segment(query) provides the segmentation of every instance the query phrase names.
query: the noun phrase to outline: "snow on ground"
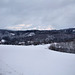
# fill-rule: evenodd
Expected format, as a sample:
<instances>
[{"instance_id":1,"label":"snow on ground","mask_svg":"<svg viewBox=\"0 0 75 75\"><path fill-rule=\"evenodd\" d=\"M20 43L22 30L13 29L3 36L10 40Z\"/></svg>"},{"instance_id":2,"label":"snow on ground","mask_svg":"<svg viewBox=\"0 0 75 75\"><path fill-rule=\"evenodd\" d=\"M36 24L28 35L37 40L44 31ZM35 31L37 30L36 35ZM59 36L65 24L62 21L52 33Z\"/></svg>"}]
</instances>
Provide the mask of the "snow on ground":
<instances>
[{"instance_id":1,"label":"snow on ground","mask_svg":"<svg viewBox=\"0 0 75 75\"><path fill-rule=\"evenodd\" d=\"M36 34L32 32L33 33L30 33L26 36L34 36Z\"/></svg>"},{"instance_id":2,"label":"snow on ground","mask_svg":"<svg viewBox=\"0 0 75 75\"><path fill-rule=\"evenodd\" d=\"M0 75L75 75L75 56L74 54L64 53L53 51L48 49L48 46L50 45L46 45L30 46L8 46L0 45Z\"/></svg>"}]
</instances>

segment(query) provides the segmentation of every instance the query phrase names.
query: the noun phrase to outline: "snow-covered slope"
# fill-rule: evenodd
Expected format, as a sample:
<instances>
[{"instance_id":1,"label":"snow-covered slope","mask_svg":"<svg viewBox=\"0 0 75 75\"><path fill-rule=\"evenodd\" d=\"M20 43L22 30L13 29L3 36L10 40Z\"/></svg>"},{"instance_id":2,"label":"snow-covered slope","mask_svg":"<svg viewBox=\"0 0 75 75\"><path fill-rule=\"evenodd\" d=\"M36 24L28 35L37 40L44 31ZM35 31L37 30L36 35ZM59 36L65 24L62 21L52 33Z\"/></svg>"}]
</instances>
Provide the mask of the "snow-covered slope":
<instances>
[{"instance_id":1,"label":"snow-covered slope","mask_svg":"<svg viewBox=\"0 0 75 75\"><path fill-rule=\"evenodd\" d=\"M50 45L46 45L32 46L8 46L0 45L0 75L75 75L75 56L74 54L64 53L53 51L48 49L48 46Z\"/></svg>"}]
</instances>

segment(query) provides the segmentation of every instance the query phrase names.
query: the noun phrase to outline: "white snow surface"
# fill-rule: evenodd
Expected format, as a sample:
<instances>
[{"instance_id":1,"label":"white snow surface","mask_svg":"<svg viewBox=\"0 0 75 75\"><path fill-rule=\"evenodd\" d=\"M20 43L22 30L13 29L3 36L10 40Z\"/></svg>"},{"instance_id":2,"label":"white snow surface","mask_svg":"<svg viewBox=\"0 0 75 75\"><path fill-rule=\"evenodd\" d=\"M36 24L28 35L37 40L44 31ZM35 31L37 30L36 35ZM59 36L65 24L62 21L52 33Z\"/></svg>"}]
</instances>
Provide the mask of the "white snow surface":
<instances>
[{"instance_id":1,"label":"white snow surface","mask_svg":"<svg viewBox=\"0 0 75 75\"><path fill-rule=\"evenodd\" d=\"M75 30L72 31L75 32Z\"/></svg>"},{"instance_id":2,"label":"white snow surface","mask_svg":"<svg viewBox=\"0 0 75 75\"><path fill-rule=\"evenodd\" d=\"M3 43L6 41L3 39L0 41Z\"/></svg>"},{"instance_id":3,"label":"white snow surface","mask_svg":"<svg viewBox=\"0 0 75 75\"><path fill-rule=\"evenodd\" d=\"M14 36L16 34L13 33L9 33Z\"/></svg>"},{"instance_id":4,"label":"white snow surface","mask_svg":"<svg viewBox=\"0 0 75 75\"><path fill-rule=\"evenodd\" d=\"M49 43L48 45L44 45L32 46L15 46L7 45L9 46L1 45L0 46L0 75L75 75L75 55L73 54L59 52L53 51L48 49Z\"/></svg>"},{"instance_id":5,"label":"white snow surface","mask_svg":"<svg viewBox=\"0 0 75 75\"><path fill-rule=\"evenodd\" d=\"M26 36L34 36L36 34L32 32L33 33L30 33Z\"/></svg>"}]
</instances>

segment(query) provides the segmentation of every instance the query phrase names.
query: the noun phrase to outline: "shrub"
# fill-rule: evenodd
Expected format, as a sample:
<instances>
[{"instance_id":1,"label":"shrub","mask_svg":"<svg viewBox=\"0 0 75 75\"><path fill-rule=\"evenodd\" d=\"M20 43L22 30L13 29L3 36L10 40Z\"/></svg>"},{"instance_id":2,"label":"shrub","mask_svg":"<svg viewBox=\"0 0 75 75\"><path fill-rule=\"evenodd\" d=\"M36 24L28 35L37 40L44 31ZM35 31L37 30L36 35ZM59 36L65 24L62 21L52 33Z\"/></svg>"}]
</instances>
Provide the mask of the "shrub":
<instances>
[{"instance_id":1,"label":"shrub","mask_svg":"<svg viewBox=\"0 0 75 75\"><path fill-rule=\"evenodd\" d=\"M74 41L66 42L57 43L53 43L50 45L49 49L57 51L70 53L75 53L75 39Z\"/></svg>"}]
</instances>

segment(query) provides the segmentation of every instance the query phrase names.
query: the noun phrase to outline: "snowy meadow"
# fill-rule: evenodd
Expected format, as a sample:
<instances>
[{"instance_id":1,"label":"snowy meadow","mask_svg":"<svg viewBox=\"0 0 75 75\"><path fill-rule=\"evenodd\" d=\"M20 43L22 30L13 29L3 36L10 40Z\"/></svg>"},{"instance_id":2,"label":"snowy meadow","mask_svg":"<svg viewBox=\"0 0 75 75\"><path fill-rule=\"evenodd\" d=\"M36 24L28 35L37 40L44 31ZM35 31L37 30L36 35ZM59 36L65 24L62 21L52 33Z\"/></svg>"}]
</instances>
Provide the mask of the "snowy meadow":
<instances>
[{"instance_id":1,"label":"snowy meadow","mask_svg":"<svg viewBox=\"0 0 75 75\"><path fill-rule=\"evenodd\" d=\"M73 54L58 52L50 50L47 48L51 45L48 44L46 45L42 45L32 46L34 45L30 46L15 46L7 45L9 46L5 45L0 45L0 75L75 75L75 55Z\"/></svg>"}]
</instances>

